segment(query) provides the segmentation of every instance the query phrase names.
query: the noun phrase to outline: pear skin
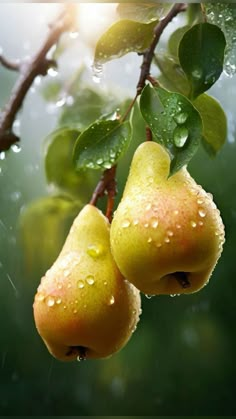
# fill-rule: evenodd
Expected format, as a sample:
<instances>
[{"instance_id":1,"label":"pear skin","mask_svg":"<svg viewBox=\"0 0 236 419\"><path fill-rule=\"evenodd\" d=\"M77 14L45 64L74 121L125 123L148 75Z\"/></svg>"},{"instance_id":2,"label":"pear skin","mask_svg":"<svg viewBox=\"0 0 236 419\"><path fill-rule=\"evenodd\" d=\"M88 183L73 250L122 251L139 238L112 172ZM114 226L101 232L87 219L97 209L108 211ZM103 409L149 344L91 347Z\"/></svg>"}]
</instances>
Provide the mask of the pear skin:
<instances>
[{"instance_id":1,"label":"pear skin","mask_svg":"<svg viewBox=\"0 0 236 419\"><path fill-rule=\"evenodd\" d=\"M86 205L75 219L61 252L53 265L42 279L36 294L33 307L36 326L50 353L59 360L66 361L87 358L102 358L107 357L121 349L126 344L136 327L140 312L140 293L131 283L125 280L117 268L110 251L110 226L108 221L99 209L91 205Z\"/></svg>"},{"instance_id":2,"label":"pear skin","mask_svg":"<svg viewBox=\"0 0 236 419\"><path fill-rule=\"evenodd\" d=\"M214 203L211 195L205 192L203 188L195 182L185 167L169 178L170 158L166 150L160 145L149 140L139 146L134 155L122 199L115 213L111 226L111 247L113 256L122 274L142 292L149 295L193 293L201 289L208 281L221 254L224 241L224 227L219 211Z\"/></svg>"}]
</instances>

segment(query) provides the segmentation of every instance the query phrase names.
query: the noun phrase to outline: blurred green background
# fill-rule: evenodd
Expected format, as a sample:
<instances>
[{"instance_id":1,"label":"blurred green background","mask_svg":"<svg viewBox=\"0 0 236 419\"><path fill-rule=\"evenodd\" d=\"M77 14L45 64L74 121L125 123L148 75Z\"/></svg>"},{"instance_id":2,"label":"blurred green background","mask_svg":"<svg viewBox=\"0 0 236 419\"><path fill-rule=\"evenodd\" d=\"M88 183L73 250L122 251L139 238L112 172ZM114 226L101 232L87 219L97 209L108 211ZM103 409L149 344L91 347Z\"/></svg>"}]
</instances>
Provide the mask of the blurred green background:
<instances>
[{"instance_id":1,"label":"blurred green background","mask_svg":"<svg viewBox=\"0 0 236 419\"><path fill-rule=\"evenodd\" d=\"M188 168L194 178L208 191L212 193L222 215L226 229L226 241L223 254L207 287L195 295L172 298L164 296L149 299L142 297L143 313L137 329L129 343L121 352L106 360L64 364L51 357L36 331L32 314L33 297L42 275L58 253L70 224L82 205L45 184L43 140L56 125L61 108L50 101L46 101L42 94L50 80L50 76L35 80L13 129L21 135L21 150L15 148L5 155L0 153L0 349L0 415L226 415L235 415L236 370L235 355L236 351L235 314L236 271L235 264L236 234L236 141L235 108L236 86L235 77L229 78L223 75L211 92L222 104L228 116L228 137L227 142L217 157L211 160L201 148ZM139 71L140 59L133 54L107 65L101 82L98 86L93 83L91 70L93 38L88 33L75 40L69 51L59 58L59 75L54 75L54 82L72 75L82 65L87 69L84 76L86 83L104 97L114 94L114 101L121 100L133 95ZM7 57L19 58L31 54L41 44L46 28L46 22L56 13L57 4L0 4L1 47ZM136 123L134 127L134 140L126 157L122 160L118 174L120 182L118 200L121 195L133 151L144 135L144 125ZM17 75L0 67L0 107L6 102ZM23 242L19 223L30 203L33 216ZM91 178L88 196L97 180ZM51 196L58 197L51 201Z\"/></svg>"}]
</instances>

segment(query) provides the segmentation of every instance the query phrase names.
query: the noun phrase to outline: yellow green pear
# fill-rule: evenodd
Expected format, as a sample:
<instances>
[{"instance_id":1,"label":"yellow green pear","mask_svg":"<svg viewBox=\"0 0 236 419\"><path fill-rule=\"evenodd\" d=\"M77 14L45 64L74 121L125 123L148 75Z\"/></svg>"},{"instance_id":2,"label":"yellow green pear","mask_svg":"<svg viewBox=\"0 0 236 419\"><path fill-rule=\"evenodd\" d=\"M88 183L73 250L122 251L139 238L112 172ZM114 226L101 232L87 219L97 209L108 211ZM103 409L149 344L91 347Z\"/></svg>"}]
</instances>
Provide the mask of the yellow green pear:
<instances>
[{"instance_id":1,"label":"yellow green pear","mask_svg":"<svg viewBox=\"0 0 236 419\"><path fill-rule=\"evenodd\" d=\"M147 141L139 146L134 155L122 199L115 213L111 226L111 247L114 258L122 274L142 292L149 295L193 293L201 289L208 281L221 254L224 241L224 227L219 211L213 201L211 195L205 192L190 175L185 167L169 178L170 158L166 150L160 145L151 141Z\"/></svg>"},{"instance_id":2,"label":"yellow green pear","mask_svg":"<svg viewBox=\"0 0 236 419\"><path fill-rule=\"evenodd\" d=\"M42 279L36 294L33 307L36 326L50 353L55 357L63 361L86 358L101 358L109 356L119 350L126 344L136 327L140 312L140 293L131 283L125 280L117 268L110 251L110 225L107 219L100 210L91 205L86 205L75 219L61 252L53 265Z\"/></svg>"}]
</instances>

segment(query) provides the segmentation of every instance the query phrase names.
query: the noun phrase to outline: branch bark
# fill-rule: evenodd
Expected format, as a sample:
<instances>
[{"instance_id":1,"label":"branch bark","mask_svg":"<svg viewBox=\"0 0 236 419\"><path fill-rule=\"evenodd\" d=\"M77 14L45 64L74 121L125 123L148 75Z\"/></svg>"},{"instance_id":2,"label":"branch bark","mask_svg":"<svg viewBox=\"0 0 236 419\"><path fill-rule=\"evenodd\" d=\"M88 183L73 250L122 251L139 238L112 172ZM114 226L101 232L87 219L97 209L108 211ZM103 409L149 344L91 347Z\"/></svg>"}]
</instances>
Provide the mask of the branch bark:
<instances>
[{"instance_id":1,"label":"branch bark","mask_svg":"<svg viewBox=\"0 0 236 419\"><path fill-rule=\"evenodd\" d=\"M57 43L62 33L74 29L75 21L75 4L69 4L64 6L63 10L50 26L50 29L47 37L39 50L29 61L18 64L18 68L12 63L1 56L0 61L4 66L13 70L19 69L20 73L19 77L14 86L9 100L5 107L0 115L0 151L8 150L19 139L12 131L14 121L18 112L22 106L24 99L34 80L39 75L46 75L49 68L54 64L53 60L48 60L46 56L51 47Z\"/></svg>"}]
</instances>

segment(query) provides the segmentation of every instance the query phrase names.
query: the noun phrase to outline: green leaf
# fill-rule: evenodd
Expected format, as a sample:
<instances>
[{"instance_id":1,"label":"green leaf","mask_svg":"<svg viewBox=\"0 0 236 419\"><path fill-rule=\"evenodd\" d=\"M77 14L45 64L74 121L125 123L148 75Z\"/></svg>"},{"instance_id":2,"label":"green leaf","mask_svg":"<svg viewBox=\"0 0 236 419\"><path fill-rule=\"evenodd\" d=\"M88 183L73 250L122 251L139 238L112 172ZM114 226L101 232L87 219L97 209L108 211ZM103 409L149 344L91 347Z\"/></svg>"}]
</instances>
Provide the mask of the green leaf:
<instances>
[{"instance_id":1,"label":"green leaf","mask_svg":"<svg viewBox=\"0 0 236 419\"><path fill-rule=\"evenodd\" d=\"M190 83L191 88L190 97L193 99L210 88L216 81L220 77L223 67L225 45L226 45L224 34L218 26L207 23L201 23L194 26L183 35L179 45L179 61Z\"/></svg>"},{"instance_id":2,"label":"green leaf","mask_svg":"<svg viewBox=\"0 0 236 419\"><path fill-rule=\"evenodd\" d=\"M118 120L111 121L99 120L93 124L81 134L76 143L74 151L74 162L77 170L89 168L97 170L100 169L108 169L115 165L120 157L124 154L129 145L131 137L131 128L129 122L120 123Z\"/></svg>"},{"instance_id":3,"label":"green leaf","mask_svg":"<svg viewBox=\"0 0 236 419\"><path fill-rule=\"evenodd\" d=\"M87 172L82 174L77 173L74 167L72 157L75 143L80 134L79 130L64 128L52 132L45 138L45 170L48 183L55 186L69 195L82 198L86 200L90 195L93 182L92 174Z\"/></svg>"},{"instance_id":4,"label":"green leaf","mask_svg":"<svg viewBox=\"0 0 236 419\"><path fill-rule=\"evenodd\" d=\"M110 27L100 38L97 43L95 51L94 64L95 71L102 64L110 60L121 57L130 52L143 52L150 44L153 38L153 32L156 25L158 21L154 21L148 24L142 23L137 22L125 19L117 22Z\"/></svg>"},{"instance_id":5,"label":"green leaf","mask_svg":"<svg viewBox=\"0 0 236 419\"><path fill-rule=\"evenodd\" d=\"M148 84L143 90L140 101L140 107L143 117L151 129L155 137L156 141L165 146L170 153L172 161L171 160L170 174L172 175L189 162L197 150L199 145L202 134L202 123L200 115L189 100L184 96L178 93L172 93L162 88L158 87L152 88Z\"/></svg>"},{"instance_id":6,"label":"green leaf","mask_svg":"<svg viewBox=\"0 0 236 419\"><path fill-rule=\"evenodd\" d=\"M159 68L162 74L163 78L159 79L158 76L158 81L165 87L169 89L174 91L179 92L187 96L189 91L189 84L187 79L183 71L176 58L172 56L160 53L155 56L155 63Z\"/></svg>"},{"instance_id":7,"label":"green leaf","mask_svg":"<svg viewBox=\"0 0 236 419\"><path fill-rule=\"evenodd\" d=\"M190 28L190 26L189 25L185 25L185 26L178 28L170 35L168 42L168 49L170 54L175 57L178 57L178 52L179 44L183 36Z\"/></svg>"},{"instance_id":8,"label":"green leaf","mask_svg":"<svg viewBox=\"0 0 236 419\"><path fill-rule=\"evenodd\" d=\"M121 19L128 19L145 23L149 23L152 21L160 20L162 18L167 14L171 6L171 3L152 3L154 2L146 3L139 3L120 3L117 8L118 13Z\"/></svg>"},{"instance_id":9,"label":"green leaf","mask_svg":"<svg viewBox=\"0 0 236 419\"><path fill-rule=\"evenodd\" d=\"M59 120L59 126L73 126L80 130L82 130L89 125L95 120L99 118L102 114L107 112L110 110L108 107L111 101L109 99L106 101L103 95L88 87L86 88L80 88L78 96L74 96L74 101L71 105L65 104Z\"/></svg>"},{"instance_id":10,"label":"green leaf","mask_svg":"<svg viewBox=\"0 0 236 419\"><path fill-rule=\"evenodd\" d=\"M224 70L228 76L233 76L236 72L236 41L235 30L236 8L236 3L209 3L205 2L204 5L207 14L207 18L209 22L215 24L221 28L224 33L226 40L225 58L224 65Z\"/></svg>"},{"instance_id":11,"label":"green leaf","mask_svg":"<svg viewBox=\"0 0 236 419\"><path fill-rule=\"evenodd\" d=\"M227 131L227 123L226 116L223 110L218 101L210 96L203 94L198 97L193 103L196 108L199 112L201 116L203 124L203 139L210 147L214 154L216 154L226 141Z\"/></svg>"}]
</instances>

